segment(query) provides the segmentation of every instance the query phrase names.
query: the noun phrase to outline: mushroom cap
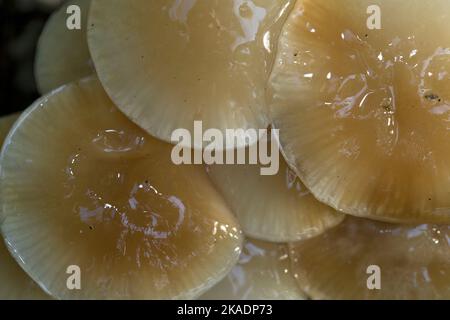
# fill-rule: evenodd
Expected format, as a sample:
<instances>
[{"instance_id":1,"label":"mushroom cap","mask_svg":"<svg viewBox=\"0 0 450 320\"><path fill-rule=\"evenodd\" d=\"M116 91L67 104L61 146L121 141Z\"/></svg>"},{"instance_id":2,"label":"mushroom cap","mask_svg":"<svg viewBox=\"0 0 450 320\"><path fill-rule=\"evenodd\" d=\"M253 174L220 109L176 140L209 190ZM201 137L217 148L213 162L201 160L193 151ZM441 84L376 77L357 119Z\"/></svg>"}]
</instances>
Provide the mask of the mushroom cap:
<instances>
[{"instance_id":1,"label":"mushroom cap","mask_svg":"<svg viewBox=\"0 0 450 320\"><path fill-rule=\"evenodd\" d=\"M219 190L238 219L245 234L251 238L274 242L286 242L303 240L320 234L342 222L345 216L315 199L292 170L288 167L281 153L279 159L279 172L274 175L261 175L260 170L261 166L248 164L242 165L214 165L208 166L207 171L214 184Z\"/></svg>"},{"instance_id":2,"label":"mushroom cap","mask_svg":"<svg viewBox=\"0 0 450 320\"><path fill-rule=\"evenodd\" d=\"M290 267L288 253L288 248L286 244L278 244L248 239L245 242L238 264L231 271L226 278L203 295L200 299L205 300L304 300L306 297L295 283L295 279L290 271Z\"/></svg>"},{"instance_id":3,"label":"mushroom cap","mask_svg":"<svg viewBox=\"0 0 450 320\"><path fill-rule=\"evenodd\" d=\"M4 243L0 239L0 284L1 282L0 291L0 300L40 300L49 299L49 296L44 293L19 266L9 253L7 248Z\"/></svg>"},{"instance_id":4,"label":"mushroom cap","mask_svg":"<svg viewBox=\"0 0 450 320\"><path fill-rule=\"evenodd\" d=\"M28 276L19 266L9 253L3 241L1 239L0 242L0 300L10 300L25 299L30 300L39 299L47 299L48 297ZM11 127L21 113L16 113L0 118L0 144L2 144Z\"/></svg>"},{"instance_id":5,"label":"mushroom cap","mask_svg":"<svg viewBox=\"0 0 450 320\"><path fill-rule=\"evenodd\" d=\"M229 272L239 257L242 238L240 229L221 196L215 190L202 166L175 166L170 159L172 146L149 136L121 113L108 98L97 78L88 78L61 88L35 102L20 118L6 140L0 158L0 188L4 218L1 229L12 253L26 272L49 293L59 299L143 299L192 298L198 296L218 282ZM66 282L75 280L66 273L71 266L79 267L81 274L81 290L69 290Z\"/></svg>"},{"instance_id":6,"label":"mushroom cap","mask_svg":"<svg viewBox=\"0 0 450 320\"><path fill-rule=\"evenodd\" d=\"M38 89L41 94L45 94L63 85L83 78L95 73L90 56L86 38L88 13L91 0L68 0L56 11L51 15L44 28L40 37L38 44L35 62L35 76ZM66 9L72 5L78 5L81 11L81 29L69 30L66 24L69 17Z\"/></svg>"},{"instance_id":7,"label":"mushroom cap","mask_svg":"<svg viewBox=\"0 0 450 320\"><path fill-rule=\"evenodd\" d=\"M266 106L265 89L274 56L275 40L292 4L292 0L224 1L218 0L206 1L131 0L98 0L92 3L89 19L88 42L93 61L103 86L117 106L133 121L152 135L170 143L173 131L182 128L193 131L194 120L202 121L204 131L211 128L222 130L233 129L267 128L268 123L263 111ZM237 140L237 146L249 145L257 141L240 133ZM194 147L199 148L205 145L197 143Z\"/></svg>"},{"instance_id":8,"label":"mushroom cap","mask_svg":"<svg viewBox=\"0 0 450 320\"><path fill-rule=\"evenodd\" d=\"M450 15L450 1L437 0L430 3L418 0L408 1L408 5L398 1L353 1L303 0L297 2L286 23L279 39L279 49L270 82L271 101L269 105L274 127L280 130L280 141L288 161L305 184L318 199L341 211L353 215L389 222L426 223L450 223L450 136L450 124L448 120L450 109L450 33L447 28ZM367 8L376 3L382 12L382 30L369 30L365 23L368 19ZM423 17L423 21L417 23L417 16Z\"/></svg>"},{"instance_id":9,"label":"mushroom cap","mask_svg":"<svg viewBox=\"0 0 450 320\"><path fill-rule=\"evenodd\" d=\"M379 222L352 217L348 217L342 224L318 237L301 242L290 244L290 256L292 264L292 269L302 290L314 299L450 299L450 225L431 225L425 224L416 226L398 225ZM375 280L368 277L375 274L370 266L378 266L380 270L380 290L368 290L368 283L373 285Z\"/></svg>"}]
</instances>

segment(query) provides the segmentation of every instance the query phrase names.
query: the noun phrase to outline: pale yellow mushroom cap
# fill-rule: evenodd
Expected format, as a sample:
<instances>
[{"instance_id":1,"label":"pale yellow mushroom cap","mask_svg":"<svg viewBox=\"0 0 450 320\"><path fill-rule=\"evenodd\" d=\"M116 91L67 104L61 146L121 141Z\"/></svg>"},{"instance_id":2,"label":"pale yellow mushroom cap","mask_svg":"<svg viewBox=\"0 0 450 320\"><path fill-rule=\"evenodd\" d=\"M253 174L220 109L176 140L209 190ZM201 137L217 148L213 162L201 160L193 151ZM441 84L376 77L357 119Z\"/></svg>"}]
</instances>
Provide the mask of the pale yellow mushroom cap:
<instances>
[{"instance_id":1,"label":"pale yellow mushroom cap","mask_svg":"<svg viewBox=\"0 0 450 320\"><path fill-rule=\"evenodd\" d=\"M202 166L174 166L170 157L172 146L152 138L124 116L109 99L96 78L89 78L61 88L37 101L19 119L6 141L0 159L0 177L1 207L4 220L1 229L12 253L25 271L48 292L59 299L168 299L197 297L222 279L231 269L239 257L242 240L240 229L221 196L215 190Z\"/></svg>"},{"instance_id":2,"label":"pale yellow mushroom cap","mask_svg":"<svg viewBox=\"0 0 450 320\"><path fill-rule=\"evenodd\" d=\"M280 129L280 141L289 163L316 198L345 213L390 222L427 223L450 223L450 32L448 26L450 15L450 2L446 0L427 1L413 0L407 2L383 0L374 1L366 0L359 1L299 0L289 17L280 37L278 54L270 81L271 95L270 111L275 129ZM370 30L367 25L376 27L376 18L381 15L381 29Z\"/></svg>"},{"instance_id":3,"label":"pale yellow mushroom cap","mask_svg":"<svg viewBox=\"0 0 450 320\"><path fill-rule=\"evenodd\" d=\"M87 21L91 0L70 0L63 3L58 10L54 12L47 22L40 37L38 44L35 62L35 76L38 88L41 94L45 94L63 85L90 75L95 72L90 56L86 38L87 28ZM74 27L78 20L77 14L79 13L80 22L80 29L69 29L67 23L69 23L70 28ZM73 11L71 6L77 6L81 11Z\"/></svg>"},{"instance_id":4,"label":"pale yellow mushroom cap","mask_svg":"<svg viewBox=\"0 0 450 320\"><path fill-rule=\"evenodd\" d=\"M215 185L222 194L239 221L245 234L253 238L274 242L285 242L303 240L318 235L342 222L345 216L315 199L314 197L287 165L282 155L280 153L278 159L273 156L271 165L274 172L278 163L278 172L273 175L262 175L261 168L268 167L261 164L225 165L214 165L208 166L208 173ZM265 141L261 140L258 145L260 151ZM249 147L245 152L249 155Z\"/></svg>"},{"instance_id":5,"label":"pale yellow mushroom cap","mask_svg":"<svg viewBox=\"0 0 450 320\"><path fill-rule=\"evenodd\" d=\"M0 239L0 300L31 299L47 299L48 297L27 275L10 255L2 239ZM13 124L16 121L20 114L18 113L0 118L0 145L2 144Z\"/></svg>"},{"instance_id":6,"label":"pale yellow mushroom cap","mask_svg":"<svg viewBox=\"0 0 450 320\"><path fill-rule=\"evenodd\" d=\"M248 239L244 245L238 264L233 268L226 278L203 295L200 299L205 300L302 300L306 298L297 285L294 276L290 269L290 264L288 254L288 249L286 244L278 244Z\"/></svg>"},{"instance_id":7,"label":"pale yellow mushroom cap","mask_svg":"<svg viewBox=\"0 0 450 320\"><path fill-rule=\"evenodd\" d=\"M89 21L88 41L93 61L101 81L112 100L132 120L152 135L170 143L173 130L184 128L193 131L194 120L202 121L204 130L215 128L224 132L228 129L266 128L268 123L264 113L266 106L265 89L274 56L276 39L293 1L289 0L180 1L168 0L97 0L92 3ZM240 134L237 140L238 147L256 142Z\"/></svg>"},{"instance_id":8,"label":"pale yellow mushroom cap","mask_svg":"<svg viewBox=\"0 0 450 320\"><path fill-rule=\"evenodd\" d=\"M292 269L300 287L313 299L450 299L450 225L432 225L404 226L348 217L342 224L318 237L291 245L290 254Z\"/></svg>"},{"instance_id":9,"label":"pale yellow mushroom cap","mask_svg":"<svg viewBox=\"0 0 450 320\"><path fill-rule=\"evenodd\" d=\"M10 255L7 248L3 242L3 240L0 240L0 300L17 300L21 299L32 300L40 300L49 299L49 296L42 291L37 284L33 282L29 276L22 270L17 262Z\"/></svg>"}]
</instances>

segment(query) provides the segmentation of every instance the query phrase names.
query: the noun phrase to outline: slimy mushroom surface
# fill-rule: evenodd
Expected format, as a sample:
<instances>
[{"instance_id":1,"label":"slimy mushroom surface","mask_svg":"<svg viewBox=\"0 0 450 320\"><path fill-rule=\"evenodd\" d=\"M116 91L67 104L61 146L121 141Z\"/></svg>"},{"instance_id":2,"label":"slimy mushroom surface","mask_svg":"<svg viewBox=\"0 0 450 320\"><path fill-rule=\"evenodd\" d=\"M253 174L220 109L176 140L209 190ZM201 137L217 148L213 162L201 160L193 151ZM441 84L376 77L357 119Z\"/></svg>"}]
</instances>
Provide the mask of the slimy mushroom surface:
<instances>
[{"instance_id":1,"label":"slimy mushroom surface","mask_svg":"<svg viewBox=\"0 0 450 320\"><path fill-rule=\"evenodd\" d=\"M44 293L39 287L20 267L10 254L2 239L0 239L0 300L16 300L20 299L33 300L40 300L49 299L49 296Z\"/></svg>"},{"instance_id":2,"label":"slimy mushroom surface","mask_svg":"<svg viewBox=\"0 0 450 320\"><path fill-rule=\"evenodd\" d=\"M48 297L29 277L20 267L10 254L1 237L0 238L0 300L13 300L20 299L35 300L48 299ZM0 145L2 145L4 140L12 126L19 116L21 114L19 113L0 118Z\"/></svg>"},{"instance_id":3,"label":"slimy mushroom surface","mask_svg":"<svg viewBox=\"0 0 450 320\"><path fill-rule=\"evenodd\" d=\"M372 221L359 218L348 217L342 224L318 237L308 240L291 244L290 251L293 272L300 286L312 299L450 299L450 225L431 225L403 226Z\"/></svg>"},{"instance_id":4,"label":"slimy mushroom surface","mask_svg":"<svg viewBox=\"0 0 450 320\"><path fill-rule=\"evenodd\" d=\"M151 137L124 116L109 99L96 78L88 78L61 88L42 98L25 111L9 135L0 158L1 171L0 175L1 209L4 220L1 229L12 253L23 269L48 292L58 299L184 299L197 297L225 277L239 257L243 237L235 219L222 198L215 190L201 166L175 166L170 159L172 146Z\"/></svg>"},{"instance_id":5,"label":"slimy mushroom surface","mask_svg":"<svg viewBox=\"0 0 450 320\"><path fill-rule=\"evenodd\" d=\"M353 215L389 222L418 223L450 223L450 90L450 34L448 26L450 15L450 2L445 0L426 1L357 1L299 0L289 17L280 36L278 53L270 81L271 96L270 109L274 128L280 129L280 141L288 161L305 184L317 198L338 210ZM368 23L377 18L377 12L381 13L381 29L368 29ZM369 7L374 5L380 9L367 14ZM419 24L416 17L422 18Z\"/></svg>"},{"instance_id":6,"label":"slimy mushroom surface","mask_svg":"<svg viewBox=\"0 0 450 320\"><path fill-rule=\"evenodd\" d=\"M336 225L343 221L344 215L325 205L316 200L295 174L287 165L284 159L280 153L279 158L279 170L277 174L268 176L262 175L260 170L261 166L248 164L242 165L214 165L208 166L208 173L215 185L222 194L241 224L244 233L252 238L274 242L285 242L303 240L315 236Z\"/></svg>"},{"instance_id":7,"label":"slimy mushroom surface","mask_svg":"<svg viewBox=\"0 0 450 320\"><path fill-rule=\"evenodd\" d=\"M226 278L202 296L200 299L207 300L302 300L306 297L297 286L290 268L288 253L288 249L286 244L278 244L248 239L245 244L238 263L231 271Z\"/></svg>"},{"instance_id":8,"label":"slimy mushroom surface","mask_svg":"<svg viewBox=\"0 0 450 320\"><path fill-rule=\"evenodd\" d=\"M35 62L35 75L38 88L41 94L45 94L65 84L81 79L94 73L95 71L90 56L86 38L87 28L87 19L91 0L70 0L65 2L58 10L54 12L47 22L39 39ZM80 9L80 29L69 29L68 23L71 28L74 21L76 12L67 9L74 5Z\"/></svg>"},{"instance_id":9,"label":"slimy mushroom surface","mask_svg":"<svg viewBox=\"0 0 450 320\"><path fill-rule=\"evenodd\" d=\"M293 4L293 0L237 0L227 1L217 0L205 1L189 0L185 1L175 0L97 0L92 3L89 21L88 41L93 60L100 79L110 97L127 116L152 135L170 143L174 129L184 128L193 131L194 120L202 121L204 130L212 128L221 130L234 129L266 128L268 123L264 113L266 106L265 91L267 80L274 58L276 40L282 25ZM238 147L256 142L240 133L237 140Z\"/></svg>"}]
</instances>

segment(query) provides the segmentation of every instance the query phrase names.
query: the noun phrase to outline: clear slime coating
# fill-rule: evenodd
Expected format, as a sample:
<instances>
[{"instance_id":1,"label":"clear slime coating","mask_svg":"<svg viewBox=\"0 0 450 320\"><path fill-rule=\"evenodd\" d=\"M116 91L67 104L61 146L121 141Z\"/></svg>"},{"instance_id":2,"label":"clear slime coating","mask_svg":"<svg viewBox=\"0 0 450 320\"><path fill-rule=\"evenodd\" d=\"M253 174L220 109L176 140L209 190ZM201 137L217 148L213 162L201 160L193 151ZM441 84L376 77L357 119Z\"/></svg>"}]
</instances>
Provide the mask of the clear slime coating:
<instances>
[{"instance_id":1,"label":"clear slime coating","mask_svg":"<svg viewBox=\"0 0 450 320\"><path fill-rule=\"evenodd\" d=\"M248 239L245 244L239 260L236 266L230 272L227 277L201 297L201 299L224 300L280 300L285 299L300 300L305 298L305 296L296 284L294 276L290 269L290 267L287 244L278 244Z\"/></svg>"},{"instance_id":2,"label":"clear slime coating","mask_svg":"<svg viewBox=\"0 0 450 320\"><path fill-rule=\"evenodd\" d=\"M267 80L274 58L276 43L280 29L293 4L292 0L151 0L97 0L92 5L89 22L88 40L93 60L102 83L114 102L135 122L154 136L169 141L173 130L180 128L192 129L194 120L202 120L204 129L215 128L220 130L240 128L266 128L268 123L264 116L266 104L265 93ZM239 147L256 141L249 141L242 135L238 140Z\"/></svg>"},{"instance_id":3,"label":"clear slime coating","mask_svg":"<svg viewBox=\"0 0 450 320\"><path fill-rule=\"evenodd\" d=\"M279 172L272 176L262 176L258 165L214 165L208 167L208 173L211 179L223 196L238 219L246 235L256 239L274 242L286 242L303 240L318 235L342 222L345 216L339 213L315 199L292 170L288 166L280 154Z\"/></svg>"},{"instance_id":4,"label":"clear slime coating","mask_svg":"<svg viewBox=\"0 0 450 320\"><path fill-rule=\"evenodd\" d=\"M87 21L91 0L71 0L65 2L58 10L54 12L47 22L39 39L34 66L34 72L38 89L41 94L45 94L60 86L93 74L95 71L91 60L86 37L87 29ZM81 29L68 29L67 24L68 16L67 10L73 5L80 7ZM71 14L69 21L73 23L74 14Z\"/></svg>"},{"instance_id":5,"label":"clear slime coating","mask_svg":"<svg viewBox=\"0 0 450 320\"><path fill-rule=\"evenodd\" d=\"M446 225L432 225L402 226L349 217L342 224L318 237L306 241L290 244L290 255L292 266L292 270L299 286L313 299L450 299L450 227ZM372 285L373 281L367 281L374 272L368 267L379 266L380 286L379 290L368 290L368 283Z\"/></svg>"},{"instance_id":6,"label":"clear slime coating","mask_svg":"<svg viewBox=\"0 0 450 320\"><path fill-rule=\"evenodd\" d=\"M283 30L279 51L270 83L273 98L270 107L275 127L281 129L280 136L282 146L289 162L315 196L335 208L354 215L395 222L450 222L450 109L450 35L448 28L450 5L449 1L437 0L430 2L414 0L407 3L398 1L351 1L302 0L297 3ZM382 14L382 30L369 30L366 24L368 16L367 9L370 4L378 4ZM418 16L424 18L418 23Z\"/></svg>"},{"instance_id":7,"label":"clear slime coating","mask_svg":"<svg viewBox=\"0 0 450 320\"><path fill-rule=\"evenodd\" d=\"M10 254L2 239L0 239L0 300L10 299L8 300L17 299L47 299L48 297L28 276L19 266ZM7 116L0 118L0 145L2 144L13 124L19 116L19 114L12 114Z\"/></svg>"},{"instance_id":8,"label":"clear slime coating","mask_svg":"<svg viewBox=\"0 0 450 320\"><path fill-rule=\"evenodd\" d=\"M203 168L198 166L174 166L170 158L171 146L149 136L120 113L107 97L96 79L89 79L69 86L40 100L25 113L7 141L1 159L2 170L0 179L2 196L2 210L5 215L2 230L14 254L25 270L54 296L60 298L115 299L190 298L197 296L222 278L232 267L240 254L241 234L236 222L220 196L211 185ZM83 290L69 291L66 286L66 267L76 265L81 268Z\"/></svg>"},{"instance_id":9,"label":"clear slime coating","mask_svg":"<svg viewBox=\"0 0 450 320\"><path fill-rule=\"evenodd\" d=\"M0 300L18 300L22 299L31 300L43 300L49 298L27 274L23 271L10 254L7 248L3 242L3 240L0 240L0 284L1 282L0 291Z\"/></svg>"}]
</instances>

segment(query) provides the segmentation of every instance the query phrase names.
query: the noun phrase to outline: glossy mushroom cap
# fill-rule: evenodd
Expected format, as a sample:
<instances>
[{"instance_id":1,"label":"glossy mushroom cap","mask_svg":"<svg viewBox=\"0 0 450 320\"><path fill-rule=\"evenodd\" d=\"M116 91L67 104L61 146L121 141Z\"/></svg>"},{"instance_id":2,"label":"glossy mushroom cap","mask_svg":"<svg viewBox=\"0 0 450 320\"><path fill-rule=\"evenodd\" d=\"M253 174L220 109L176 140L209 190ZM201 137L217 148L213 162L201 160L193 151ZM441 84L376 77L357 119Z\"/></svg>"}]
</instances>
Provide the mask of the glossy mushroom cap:
<instances>
[{"instance_id":1,"label":"glossy mushroom cap","mask_svg":"<svg viewBox=\"0 0 450 320\"><path fill-rule=\"evenodd\" d=\"M0 291L0 300L40 300L49 299L49 296L35 283L31 279L20 267L18 263L12 258L2 240L0 240L0 284L1 282Z\"/></svg>"},{"instance_id":2,"label":"glossy mushroom cap","mask_svg":"<svg viewBox=\"0 0 450 320\"><path fill-rule=\"evenodd\" d=\"M271 95L270 111L276 129L280 129L280 141L289 163L316 198L345 213L390 222L425 223L450 223L450 124L448 120L450 113L450 34L448 26L450 15L450 2L445 0L428 1L410 0L407 5L400 1L357 1L299 0L284 26L279 44L279 51L270 81ZM369 30L367 22L372 15L376 19L376 9L371 16L367 14L368 6L375 4L381 9L382 29Z\"/></svg>"},{"instance_id":3,"label":"glossy mushroom cap","mask_svg":"<svg viewBox=\"0 0 450 320\"><path fill-rule=\"evenodd\" d=\"M155 140L130 121L112 104L96 78L89 78L57 90L37 101L19 119L8 138L0 158L0 188L4 220L1 229L12 253L27 273L47 291L59 299L168 299L197 297L222 279L231 269L239 257L242 238L238 225L221 197L211 184L203 168L198 166L176 166L171 161L171 145ZM76 274L81 274L81 290L68 290L78 285Z\"/></svg>"},{"instance_id":4,"label":"glossy mushroom cap","mask_svg":"<svg viewBox=\"0 0 450 320\"><path fill-rule=\"evenodd\" d=\"M25 299L30 300L37 299L35 300L48 299L48 297L29 277L20 267L17 262L13 259L4 243L2 238L0 236L0 300L12 300ZM16 121L20 114L18 113L0 118L0 145L2 144L13 124Z\"/></svg>"},{"instance_id":5,"label":"glossy mushroom cap","mask_svg":"<svg viewBox=\"0 0 450 320\"><path fill-rule=\"evenodd\" d=\"M226 278L203 295L200 299L207 300L301 300L306 298L297 285L290 269L288 253L288 249L286 244L278 244L248 239L245 244L238 263L231 271Z\"/></svg>"},{"instance_id":6,"label":"glossy mushroom cap","mask_svg":"<svg viewBox=\"0 0 450 320\"><path fill-rule=\"evenodd\" d=\"M360 218L348 217L342 224L320 236L303 242L293 243L290 249L290 256L292 263L292 269L300 287L313 299L450 299L450 225L433 225L403 226L365 220Z\"/></svg>"},{"instance_id":7,"label":"glossy mushroom cap","mask_svg":"<svg viewBox=\"0 0 450 320\"><path fill-rule=\"evenodd\" d=\"M90 75L95 72L90 56L86 38L87 28L87 21L91 0L70 0L65 2L58 10L54 12L47 22L40 37L38 44L35 62L35 75L38 89L41 94L45 94L63 85L80 79ZM67 9L74 5L80 9L81 29L69 29L66 23L70 22L70 26L77 21L72 19L76 13Z\"/></svg>"},{"instance_id":8,"label":"glossy mushroom cap","mask_svg":"<svg viewBox=\"0 0 450 320\"><path fill-rule=\"evenodd\" d=\"M173 130L184 128L193 131L194 120L202 121L204 130L215 128L223 132L227 129L265 128L268 124L264 112L266 106L265 89L274 56L276 39L293 1L289 0L227 1L196 1L142 0L97 0L92 4L89 21L88 41L93 60L101 82L116 105L132 120L152 135L170 143ZM256 142L240 134L236 142L240 147Z\"/></svg>"},{"instance_id":9,"label":"glossy mushroom cap","mask_svg":"<svg viewBox=\"0 0 450 320\"><path fill-rule=\"evenodd\" d=\"M272 158L272 166L275 171L277 159L280 168L275 175L262 175L261 168L266 167L260 164L256 165L249 164L241 165L214 165L208 166L208 173L215 185L222 194L239 221L245 234L253 238L273 242L285 242L303 240L318 235L342 222L345 216L337 212L333 209L317 201L296 175L287 165L282 155L280 153L278 158ZM262 139L259 143L259 151L262 145L266 140Z\"/></svg>"}]
</instances>

